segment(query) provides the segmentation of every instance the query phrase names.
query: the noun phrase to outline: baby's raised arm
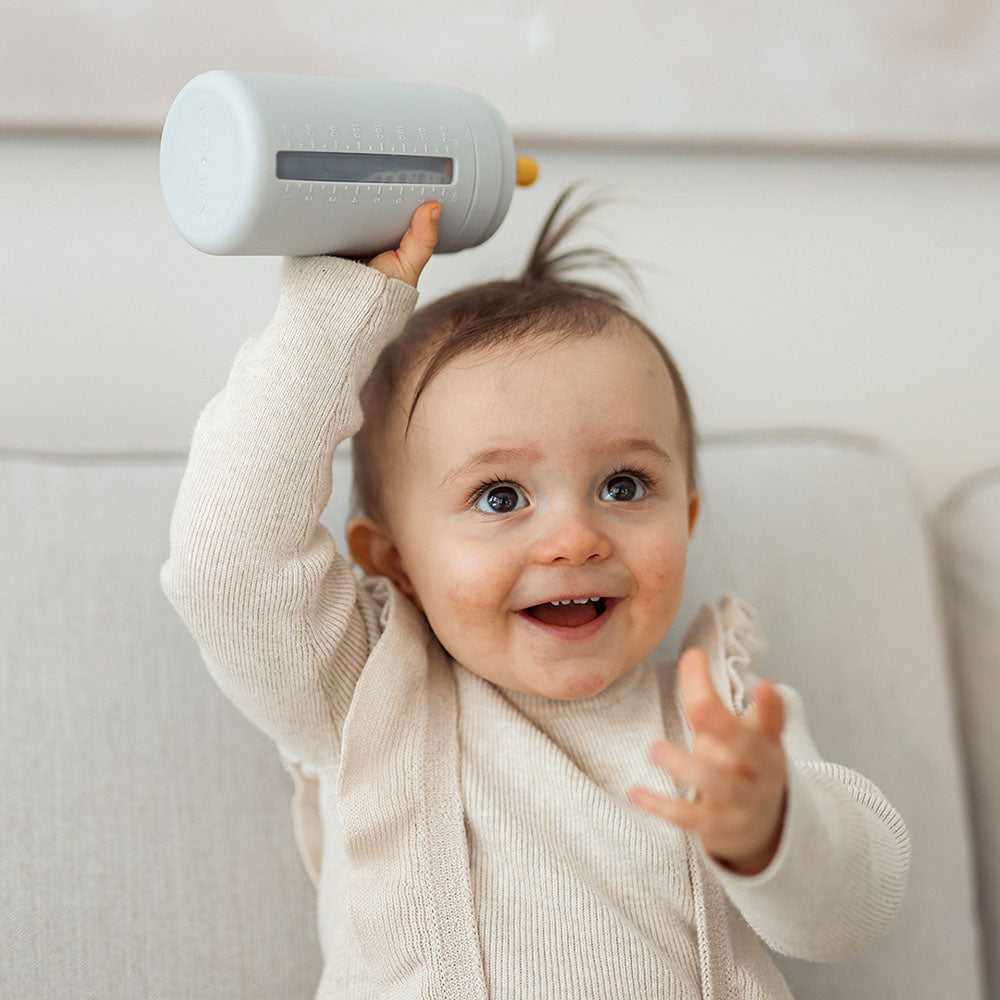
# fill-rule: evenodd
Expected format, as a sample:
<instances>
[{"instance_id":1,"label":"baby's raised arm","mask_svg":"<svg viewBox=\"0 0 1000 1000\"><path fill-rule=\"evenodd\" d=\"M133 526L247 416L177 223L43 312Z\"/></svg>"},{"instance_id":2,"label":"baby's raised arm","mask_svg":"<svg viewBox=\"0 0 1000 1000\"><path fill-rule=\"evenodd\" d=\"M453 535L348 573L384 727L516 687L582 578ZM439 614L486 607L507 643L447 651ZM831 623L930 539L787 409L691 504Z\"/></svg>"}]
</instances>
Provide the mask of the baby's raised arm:
<instances>
[{"instance_id":1,"label":"baby's raised arm","mask_svg":"<svg viewBox=\"0 0 1000 1000\"><path fill-rule=\"evenodd\" d=\"M331 492L331 460L337 444L357 431L362 421L359 392L383 346L398 333L416 302L415 284L435 245L440 206L431 202L418 209L398 249L377 256L369 266L329 257L287 259L283 265L280 303L267 329L241 348L224 390L209 403L199 417L171 525L171 554L161 573L163 589L197 640L209 669L226 694L252 720L294 756L320 766L336 759L341 728L358 676L381 630L379 593L360 585L319 520Z\"/></svg>"}]
</instances>

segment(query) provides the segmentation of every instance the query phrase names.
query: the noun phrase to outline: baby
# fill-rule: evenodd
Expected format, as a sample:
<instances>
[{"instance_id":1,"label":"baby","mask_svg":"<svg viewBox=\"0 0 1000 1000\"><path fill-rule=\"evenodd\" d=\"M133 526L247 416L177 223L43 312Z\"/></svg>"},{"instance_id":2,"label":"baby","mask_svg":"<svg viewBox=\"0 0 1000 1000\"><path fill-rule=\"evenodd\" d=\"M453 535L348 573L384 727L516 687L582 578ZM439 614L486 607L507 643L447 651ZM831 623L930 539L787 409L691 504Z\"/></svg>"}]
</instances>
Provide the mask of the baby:
<instances>
[{"instance_id":1,"label":"baby","mask_svg":"<svg viewBox=\"0 0 1000 1000\"><path fill-rule=\"evenodd\" d=\"M364 264L330 257L286 260L280 302L269 328L240 351L226 388L200 415L175 512L163 585L225 693L277 743L296 782L296 829L304 859L317 885L325 967L318 998L780 998L791 994L763 946L805 959L828 960L852 954L879 937L898 910L910 856L904 824L876 787L855 772L823 761L809 739L795 692L751 679L748 668L760 644L747 606L730 597L697 616L677 665L654 655L681 605L688 541L698 515L692 414L683 381L667 351L612 293L565 278L566 269L600 255L555 253L580 214L560 223L565 195L547 221L522 279L464 289L413 314L417 280L435 247L440 204L418 208L399 247ZM337 443L352 435L359 515L347 527L353 570L318 521L331 492L331 459Z\"/></svg>"}]
</instances>

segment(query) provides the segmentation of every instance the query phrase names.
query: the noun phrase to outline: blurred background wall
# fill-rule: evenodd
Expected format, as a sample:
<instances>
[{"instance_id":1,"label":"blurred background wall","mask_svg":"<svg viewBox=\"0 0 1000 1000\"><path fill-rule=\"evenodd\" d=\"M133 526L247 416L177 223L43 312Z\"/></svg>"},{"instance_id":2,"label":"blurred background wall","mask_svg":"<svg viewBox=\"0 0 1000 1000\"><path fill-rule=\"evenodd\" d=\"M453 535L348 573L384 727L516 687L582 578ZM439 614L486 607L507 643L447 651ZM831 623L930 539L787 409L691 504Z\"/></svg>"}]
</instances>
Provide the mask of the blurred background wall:
<instances>
[{"instance_id":1,"label":"blurred background wall","mask_svg":"<svg viewBox=\"0 0 1000 1000\"><path fill-rule=\"evenodd\" d=\"M991 0L866 3L768 0L746 9L720 3L687 6L670 0L629 0L613 7L579 0L479 5L469 11L436 1L417 8L394 1L358 8L304 0L256 5L70 0L44 6L6 1L0 51L0 448L63 451L184 451L199 408L221 386L238 345L267 321L277 298L277 258L212 258L191 249L173 229L160 199L157 159L159 130L173 96L189 78L208 68L233 68L449 83L489 97L508 121L519 152L535 157L542 173L534 188L516 191L510 214L486 245L434 261L421 283L425 301L466 282L516 273L549 207L566 184L580 180L623 199L596 216L581 238L602 241L638 265L647 293L635 308L674 351L689 382L703 433L774 427L824 427L874 437L907 460L925 503L934 505L967 475L1000 461L1000 5Z\"/></svg>"}]
</instances>

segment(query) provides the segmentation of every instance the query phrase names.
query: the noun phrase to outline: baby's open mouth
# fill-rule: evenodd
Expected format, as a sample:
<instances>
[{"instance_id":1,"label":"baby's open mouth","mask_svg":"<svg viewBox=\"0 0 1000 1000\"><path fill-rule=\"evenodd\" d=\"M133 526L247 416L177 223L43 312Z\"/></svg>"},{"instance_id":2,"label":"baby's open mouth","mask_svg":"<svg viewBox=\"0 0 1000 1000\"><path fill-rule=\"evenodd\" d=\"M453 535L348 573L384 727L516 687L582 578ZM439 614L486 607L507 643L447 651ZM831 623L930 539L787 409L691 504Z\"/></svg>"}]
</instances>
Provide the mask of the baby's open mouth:
<instances>
[{"instance_id":1,"label":"baby's open mouth","mask_svg":"<svg viewBox=\"0 0 1000 1000\"><path fill-rule=\"evenodd\" d=\"M607 600L601 596L583 599L554 601L525 608L523 613L545 624L563 627L578 627L589 623L604 614L607 609Z\"/></svg>"}]
</instances>

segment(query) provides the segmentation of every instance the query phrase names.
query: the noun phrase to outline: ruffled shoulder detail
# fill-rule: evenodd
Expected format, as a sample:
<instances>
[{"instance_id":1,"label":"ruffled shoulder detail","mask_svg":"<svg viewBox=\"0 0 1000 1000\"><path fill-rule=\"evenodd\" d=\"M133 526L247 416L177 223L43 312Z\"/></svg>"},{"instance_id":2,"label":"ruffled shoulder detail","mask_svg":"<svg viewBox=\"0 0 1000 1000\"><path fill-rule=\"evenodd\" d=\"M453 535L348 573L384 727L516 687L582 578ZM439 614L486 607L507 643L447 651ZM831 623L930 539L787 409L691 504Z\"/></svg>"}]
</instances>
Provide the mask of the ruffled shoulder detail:
<instances>
[{"instance_id":1,"label":"ruffled shoulder detail","mask_svg":"<svg viewBox=\"0 0 1000 1000\"><path fill-rule=\"evenodd\" d=\"M756 612L749 604L732 595L725 595L716 606L723 635L724 654L728 664L741 673L745 672L762 657L766 649L766 642L762 632L756 623Z\"/></svg>"},{"instance_id":2,"label":"ruffled shoulder detail","mask_svg":"<svg viewBox=\"0 0 1000 1000\"><path fill-rule=\"evenodd\" d=\"M765 639L755 620L756 612L749 604L732 595L725 595L718 603L716 609L722 640L723 653L733 706L739 712L745 711L749 705L750 699L746 675L750 669L764 654L766 647Z\"/></svg>"}]
</instances>

